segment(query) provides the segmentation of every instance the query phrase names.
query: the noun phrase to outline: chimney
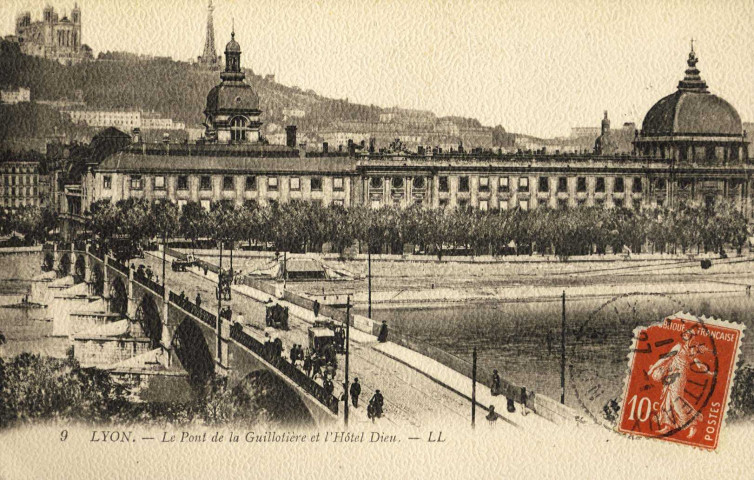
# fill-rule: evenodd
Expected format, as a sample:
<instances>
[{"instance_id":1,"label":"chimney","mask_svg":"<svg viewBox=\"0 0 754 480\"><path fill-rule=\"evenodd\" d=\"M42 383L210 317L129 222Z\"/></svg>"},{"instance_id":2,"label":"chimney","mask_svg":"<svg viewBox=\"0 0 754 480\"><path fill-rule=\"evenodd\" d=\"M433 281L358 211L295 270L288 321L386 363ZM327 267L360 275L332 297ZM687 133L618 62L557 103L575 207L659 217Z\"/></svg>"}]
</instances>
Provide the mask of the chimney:
<instances>
[{"instance_id":1,"label":"chimney","mask_svg":"<svg viewBox=\"0 0 754 480\"><path fill-rule=\"evenodd\" d=\"M353 156L355 153L355 145L352 139L349 139L348 142L347 149L349 156Z\"/></svg>"},{"instance_id":2,"label":"chimney","mask_svg":"<svg viewBox=\"0 0 754 480\"><path fill-rule=\"evenodd\" d=\"M295 148L297 144L297 127L294 125L290 125L286 127L286 145L291 148Z\"/></svg>"},{"instance_id":3,"label":"chimney","mask_svg":"<svg viewBox=\"0 0 754 480\"><path fill-rule=\"evenodd\" d=\"M322 147L322 151L325 155L326 154L329 152L329 146L328 142L323 142Z\"/></svg>"}]
</instances>

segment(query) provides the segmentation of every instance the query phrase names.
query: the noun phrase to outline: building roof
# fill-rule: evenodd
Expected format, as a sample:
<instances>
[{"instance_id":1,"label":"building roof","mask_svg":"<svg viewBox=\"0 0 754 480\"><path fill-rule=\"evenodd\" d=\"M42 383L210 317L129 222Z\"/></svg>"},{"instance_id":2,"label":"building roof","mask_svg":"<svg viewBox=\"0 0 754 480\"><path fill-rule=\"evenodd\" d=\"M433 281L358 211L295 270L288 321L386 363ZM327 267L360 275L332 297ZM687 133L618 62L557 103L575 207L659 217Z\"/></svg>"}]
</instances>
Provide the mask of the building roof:
<instances>
[{"instance_id":1,"label":"building roof","mask_svg":"<svg viewBox=\"0 0 754 480\"><path fill-rule=\"evenodd\" d=\"M301 158L297 157L256 157L220 156L164 155L147 155L130 152L119 152L105 159L97 168L97 172L142 173L175 172L230 173L255 173L264 174L269 173L300 174L346 174L355 173L356 160L352 158L330 157Z\"/></svg>"},{"instance_id":2,"label":"building roof","mask_svg":"<svg viewBox=\"0 0 754 480\"><path fill-rule=\"evenodd\" d=\"M735 108L725 100L715 95L709 93L706 83L702 80L696 67L698 60L692 48L687 62L689 67L686 71L686 76L679 84L676 92L661 99L649 110L644 119L641 136L654 136L689 135L698 136L741 136L743 132L742 123L739 115Z\"/></svg>"},{"instance_id":3,"label":"building roof","mask_svg":"<svg viewBox=\"0 0 754 480\"><path fill-rule=\"evenodd\" d=\"M234 112L245 113L251 111L259 111L259 96L249 85L242 81L225 81L211 89L207 97L205 113Z\"/></svg>"}]
</instances>

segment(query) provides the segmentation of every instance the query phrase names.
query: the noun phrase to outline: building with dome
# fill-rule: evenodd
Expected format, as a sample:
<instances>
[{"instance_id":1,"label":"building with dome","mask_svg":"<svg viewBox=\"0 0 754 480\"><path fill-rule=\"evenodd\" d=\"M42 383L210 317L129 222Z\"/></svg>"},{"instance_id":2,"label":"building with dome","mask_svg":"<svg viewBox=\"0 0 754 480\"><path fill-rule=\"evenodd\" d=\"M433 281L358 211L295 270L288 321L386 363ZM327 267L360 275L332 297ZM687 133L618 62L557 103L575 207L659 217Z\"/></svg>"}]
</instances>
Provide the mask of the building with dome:
<instances>
[{"instance_id":1,"label":"building with dome","mask_svg":"<svg viewBox=\"0 0 754 480\"><path fill-rule=\"evenodd\" d=\"M687 62L689 67L685 72L685 78L679 82L677 91L659 100L646 114L641 129L634 143L636 153L644 157L667 158L682 163L693 163L716 164L748 158L748 143L741 119L735 108L725 100L709 92L707 85L700 75L697 65L699 60L694 52L693 43Z\"/></svg>"},{"instance_id":2,"label":"building with dome","mask_svg":"<svg viewBox=\"0 0 754 480\"><path fill-rule=\"evenodd\" d=\"M419 147L416 152L397 147L378 152L362 143L348 142L348 149L304 151L297 143L295 126L287 127L286 145L271 145L260 137L261 115L259 97L246 82L241 65L241 49L233 34L225 50L225 67L218 84L207 95L205 114L206 137L195 143L146 143L136 134L131 145L109 156L89 170L87 195L81 205L84 212L93 201L106 198L114 202L132 197L175 202L180 206L196 201L208 210L213 202L224 201L238 205L252 201L262 205L302 200L328 205L365 205L376 209L384 206L477 209L562 209L583 206L626 209L636 211L675 206L683 201L712 206L724 198L754 223L754 169L749 158L748 141L738 114L730 104L709 92L696 67L698 60L693 49L689 56L689 66L677 92L658 101L647 113L640 132L635 133L633 154L615 154L607 114L603 120L602 136L591 154L532 152L505 153L486 150L444 150L439 147Z\"/></svg>"}]
</instances>

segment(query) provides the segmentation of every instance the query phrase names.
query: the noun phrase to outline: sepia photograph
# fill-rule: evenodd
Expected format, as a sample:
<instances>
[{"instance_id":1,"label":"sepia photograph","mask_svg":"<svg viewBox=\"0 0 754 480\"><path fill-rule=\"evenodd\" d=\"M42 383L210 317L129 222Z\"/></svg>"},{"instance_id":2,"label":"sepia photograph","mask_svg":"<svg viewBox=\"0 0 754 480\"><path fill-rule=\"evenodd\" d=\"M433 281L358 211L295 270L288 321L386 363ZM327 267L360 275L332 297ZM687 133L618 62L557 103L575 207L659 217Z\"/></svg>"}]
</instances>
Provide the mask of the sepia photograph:
<instances>
[{"instance_id":1,"label":"sepia photograph","mask_svg":"<svg viewBox=\"0 0 754 480\"><path fill-rule=\"evenodd\" d=\"M672 0L623 2L604 0L4 0L0 4L0 478L449 478L670 478L695 474L727 479L751 478L754 454L754 347L747 332L754 324L754 35L754 4L743 0Z\"/></svg>"}]
</instances>

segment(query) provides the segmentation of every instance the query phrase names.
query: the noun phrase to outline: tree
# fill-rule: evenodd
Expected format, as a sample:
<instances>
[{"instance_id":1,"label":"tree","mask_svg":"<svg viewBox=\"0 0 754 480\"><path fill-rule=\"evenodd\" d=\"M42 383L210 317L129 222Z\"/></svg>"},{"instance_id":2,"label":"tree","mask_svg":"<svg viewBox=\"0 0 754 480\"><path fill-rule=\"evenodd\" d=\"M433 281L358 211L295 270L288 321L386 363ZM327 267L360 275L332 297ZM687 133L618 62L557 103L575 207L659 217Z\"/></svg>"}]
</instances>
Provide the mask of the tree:
<instances>
[{"instance_id":1,"label":"tree","mask_svg":"<svg viewBox=\"0 0 754 480\"><path fill-rule=\"evenodd\" d=\"M195 202L188 202L182 209L179 224L179 230L182 235L192 241L192 248L196 248L196 243L199 238L205 236L209 231L209 214L203 209L201 205Z\"/></svg>"}]
</instances>

